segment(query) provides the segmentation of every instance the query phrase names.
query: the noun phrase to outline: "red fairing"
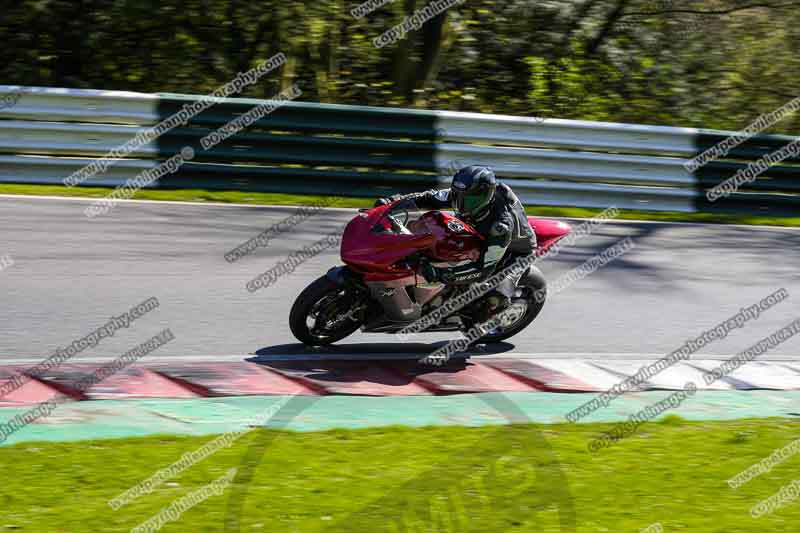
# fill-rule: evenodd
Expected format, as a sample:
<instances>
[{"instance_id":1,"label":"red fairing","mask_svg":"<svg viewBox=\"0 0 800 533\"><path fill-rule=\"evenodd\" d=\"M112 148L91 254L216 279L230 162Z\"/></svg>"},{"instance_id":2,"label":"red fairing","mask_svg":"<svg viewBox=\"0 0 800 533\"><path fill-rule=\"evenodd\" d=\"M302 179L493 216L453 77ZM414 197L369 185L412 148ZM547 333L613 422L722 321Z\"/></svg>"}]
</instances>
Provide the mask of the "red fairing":
<instances>
[{"instance_id":1,"label":"red fairing","mask_svg":"<svg viewBox=\"0 0 800 533\"><path fill-rule=\"evenodd\" d=\"M541 219L533 217L528 217L529 223L533 229L537 237L539 253L545 252L559 240L569 234L572 230L571 226L565 222L545 219Z\"/></svg>"},{"instance_id":2,"label":"red fairing","mask_svg":"<svg viewBox=\"0 0 800 533\"><path fill-rule=\"evenodd\" d=\"M402 260L420 251L435 261L446 262L473 261L479 259L484 238L472 227L451 215L437 211L428 212L409 224L407 229L411 234L393 231L392 225L384 216L393 205L389 204L361 212L346 226L341 243L341 259L352 269L363 274L368 281L382 281L402 278L414 274L414 268ZM556 242L571 232L571 227L564 222L528 217L529 223L536 233L539 246L539 253L547 250Z\"/></svg>"},{"instance_id":3,"label":"red fairing","mask_svg":"<svg viewBox=\"0 0 800 533\"><path fill-rule=\"evenodd\" d=\"M417 251L424 250L431 248L435 241L435 236L428 234L416 235L408 235L372 232L372 228L376 225L390 206L386 205L360 213L346 226L341 243L341 257L343 261L357 271L366 273L379 272L392 275L389 279L410 274L412 270L395 266L396 263Z\"/></svg>"},{"instance_id":4,"label":"red fairing","mask_svg":"<svg viewBox=\"0 0 800 533\"><path fill-rule=\"evenodd\" d=\"M476 261L480 256L480 251L483 238L479 233L470 226L455 217L439 211L427 213L409 227L413 233L423 232L422 226L436 238L430 253L433 260L444 262L455 262L467 260ZM420 226L420 230L414 229Z\"/></svg>"},{"instance_id":5,"label":"red fairing","mask_svg":"<svg viewBox=\"0 0 800 533\"><path fill-rule=\"evenodd\" d=\"M412 234L403 234L392 232L383 233L379 230L391 230L391 224L383 217L391 205L378 207L361 213L350 222L345 229L341 246L341 259L353 269L364 274L368 281L382 281L401 278L413 274L414 270L401 262L407 257L418 252L423 252L435 261L450 262L479 259L482 238L473 228L450 215L436 211L426 213L417 220L407 225ZM377 227L378 231L372 231Z\"/></svg>"}]
</instances>

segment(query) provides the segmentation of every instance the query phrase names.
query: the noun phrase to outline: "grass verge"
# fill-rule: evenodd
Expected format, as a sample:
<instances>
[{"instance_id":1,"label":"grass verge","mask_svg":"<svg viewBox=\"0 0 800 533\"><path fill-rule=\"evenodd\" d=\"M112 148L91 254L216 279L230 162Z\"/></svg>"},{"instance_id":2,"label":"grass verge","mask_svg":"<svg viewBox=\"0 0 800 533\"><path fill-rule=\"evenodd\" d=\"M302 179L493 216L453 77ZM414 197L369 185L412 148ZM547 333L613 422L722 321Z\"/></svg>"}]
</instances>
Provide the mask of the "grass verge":
<instances>
[{"instance_id":1,"label":"grass verge","mask_svg":"<svg viewBox=\"0 0 800 533\"><path fill-rule=\"evenodd\" d=\"M237 515L241 531L296 532L504 531L515 532L635 532L659 522L665 531L735 533L792 530L800 521L800 505L795 501L759 519L750 518L750 508L796 478L798 459L792 457L734 491L725 481L797 438L797 422L782 419L688 422L672 416L665 422L644 425L635 435L595 454L587 452L587 443L611 424L549 425L520 425L476 428L444 427L413 429L400 427L303 433L256 430L114 512L106 502L208 442L211 437L156 437L58 444L26 443L0 448L4 483L0 485L0 528L28 531L127 531L160 512L176 500L224 475L231 468L238 468L242 477L252 476L247 493L239 482L186 511L162 531L223 531L229 503L242 503ZM561 529L560 518L574 519L575 529Z\"/></svg>"},{"instance_id":2,"label":"grass verge","mask_svg":"<svg viewBox=\"0 0 800 533\"><path fill-rule=\"evenodd\" d=\"M137 191L135 199L171 201L233 203L260 205L307 205L323 202L330 207L371 207L375 199L351 197L332 197L328 196L234 191L217 191L197 189L162 190L145 189ZM619 220L639 220L669 222L687 222L800 227L800 217L785 217L700 213L656 212L633 210L620 210ZM62 186L1 184L0 194L50 195L54 196L87 197L101 198L111 193L113 188L89 187L71 188ZM542 206L525 206L530 215L575 218L589 218L601 212L602 209Z\"/></svg>"}]
</instances>

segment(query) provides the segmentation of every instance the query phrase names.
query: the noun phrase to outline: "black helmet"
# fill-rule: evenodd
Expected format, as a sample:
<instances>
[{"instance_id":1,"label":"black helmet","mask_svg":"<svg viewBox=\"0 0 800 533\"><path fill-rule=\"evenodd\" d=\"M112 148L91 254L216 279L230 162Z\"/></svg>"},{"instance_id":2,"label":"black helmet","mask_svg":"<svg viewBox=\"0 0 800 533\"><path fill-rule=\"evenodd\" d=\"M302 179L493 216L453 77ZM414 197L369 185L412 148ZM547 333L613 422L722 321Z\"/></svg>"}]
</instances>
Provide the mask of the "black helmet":
<instances>
[{"instance_id":1,"label":"black helmet","mask_svg":"<svg viewBox=\"0 0 800 533\"><path fill-rule=\"evenodd\" d=\"M453 209L459 214L474 219L480 216L484 210L488 209L494 199L497 183L495 174L490 168L483 166L469 166L461 169L455 174L452 182L449 196Z\"/></svg>"}]
</instances>

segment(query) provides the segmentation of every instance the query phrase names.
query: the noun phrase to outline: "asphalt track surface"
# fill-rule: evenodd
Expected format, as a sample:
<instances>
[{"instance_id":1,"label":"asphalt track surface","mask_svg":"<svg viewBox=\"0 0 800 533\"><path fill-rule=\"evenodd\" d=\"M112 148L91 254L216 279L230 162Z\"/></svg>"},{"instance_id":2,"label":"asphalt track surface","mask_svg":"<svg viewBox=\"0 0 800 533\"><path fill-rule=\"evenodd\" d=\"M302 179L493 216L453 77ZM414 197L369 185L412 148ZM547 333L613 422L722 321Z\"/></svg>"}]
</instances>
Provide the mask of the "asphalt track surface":
<instances>
[{"instance_id":1,"label":"asphalt track surface","mask_svg":"<svg viewBox=\"0 0 800 533\"><path fill-rule=\"evenodd\" d=\"M139 202L121 203L109 214L90 220L82 214L88 200L20 197L0 197L0 256L10 254L16 264L0 272L0 361L36 360L85 335L136 304L155 295L162 305L96 347L83 351L75 360L118 356L169 326L176 338L149 357L168 358L224 357L234 359L253 354L313 353L296 345L288 326L288 311L301 289L340 261L335 247L303 263L269 287L250 294L244 284L304 246L340 230L356 210L324 210L231 265L223 254L294 212L295 208ZM800 316L800 233L797 229L611 221L539 265L550 282L629 235L636 248L550 298L538 320L524 332L493 350L505 356L592 359L643 359L663 355L780 288L788 289L790 298L762 314L759 319L698 351L708 359L737 353ZM453 334L420 335L409 345L386 334L356 334L339 343L341 352L382 356L433 351L435 342L455 338ZM800 359L800 339L797 335L762 358L767 360Z\"/></svg>"}]
</instances>

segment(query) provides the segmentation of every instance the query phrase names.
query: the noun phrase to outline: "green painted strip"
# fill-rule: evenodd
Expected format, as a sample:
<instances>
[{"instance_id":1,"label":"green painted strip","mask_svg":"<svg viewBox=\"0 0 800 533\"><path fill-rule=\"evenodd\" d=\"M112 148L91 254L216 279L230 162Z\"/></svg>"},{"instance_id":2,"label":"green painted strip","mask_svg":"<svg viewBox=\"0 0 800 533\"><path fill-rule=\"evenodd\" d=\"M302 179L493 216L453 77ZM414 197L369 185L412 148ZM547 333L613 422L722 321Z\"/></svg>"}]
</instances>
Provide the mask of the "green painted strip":
<instances>
[{"instance_id":1,"label":"green painted strip","mask_svg":"<svg viewBox=\"0 0 800 533\"><path fill-rule=\"evenodd\" d=\"M32 441L74 441L92 439L131 437L159 434L194 435L216 434L243 429L255 418L274 411L279 413L266 426L297 431L315 431L343 428L355 429L393 425L420 426L480 426L506 424L510 419L519 420L522 412L528 421L539 423L565 423L563 415L584 403L588 396L584 394L526 393L490 393L452 396L372 397L337 396L307 397L297 415L288 418L278 408L290 398L278 396L217 398L189 400L117 400L81 402L61 406L47 419L25 427L10 436L5 444ZM800 391L701 391L677 409L667 412L691 420L724 420L773 417L800 417ZM668 391L640 393L617 399L610 406L587 417L581 422L612 422L625 420L627 416L668 396ZM28 410L23 408L2 408L0 418L4 422ZM492 406L509 406L520 411L505 416Z\"/></svg>"}]
</instances>

